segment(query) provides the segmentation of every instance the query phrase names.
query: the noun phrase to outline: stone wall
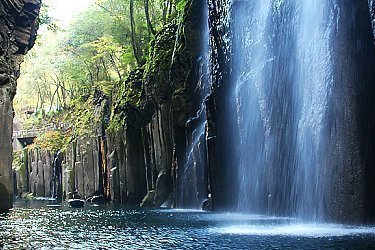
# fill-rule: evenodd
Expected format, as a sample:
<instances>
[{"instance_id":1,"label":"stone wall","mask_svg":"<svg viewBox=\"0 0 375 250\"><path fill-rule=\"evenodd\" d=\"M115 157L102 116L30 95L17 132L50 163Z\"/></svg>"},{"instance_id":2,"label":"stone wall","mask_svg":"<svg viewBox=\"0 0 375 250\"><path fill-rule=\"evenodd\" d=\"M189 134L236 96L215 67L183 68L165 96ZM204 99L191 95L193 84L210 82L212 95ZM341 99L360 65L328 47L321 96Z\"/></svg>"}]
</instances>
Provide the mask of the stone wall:
<instances>
[{"instance_id":1,"label":"stone wall","mask_svg":"<svg viewBox=\"0 0 375 250\"><path fill-rule=\"evenodd\" d=\"M40 0L5 0L0 2L0 135L0 210L4 210L9 209L12 205L13 184L12 169L12 148L11 141L13 118L13 112L12 103L16 90L16 81L19 76L19 67L22 60L22 55L26 53L33 45L36 37L37 24L36 20L39 12L40 4Z\"/></svg>"}]
</instances>

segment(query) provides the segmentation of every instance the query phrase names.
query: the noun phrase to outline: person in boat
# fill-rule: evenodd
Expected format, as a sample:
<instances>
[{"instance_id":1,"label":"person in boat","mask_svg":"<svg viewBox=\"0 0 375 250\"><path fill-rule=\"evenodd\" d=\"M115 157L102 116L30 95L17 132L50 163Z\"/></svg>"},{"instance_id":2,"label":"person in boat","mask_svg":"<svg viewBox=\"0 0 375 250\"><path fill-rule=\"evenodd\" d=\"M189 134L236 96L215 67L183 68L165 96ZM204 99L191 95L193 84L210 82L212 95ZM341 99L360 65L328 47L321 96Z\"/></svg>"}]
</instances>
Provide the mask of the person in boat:
<instances>
[{"instance_id":1,"label":"person in boat","mask_svg":"<svg viewBox=\"0 0 375 250\"><path fill-rule=\"evenodd\" d=\"M77 190L75 190L72 195L72 199L81 199L82 197Z\"/></svg>"},{"instance_id":2,"label":"person in boat","mask_svg":"<svg viewBox=\"0 0 375 250\"><path fill-rule=\"evenodd\" d=\"M69 205L74 208L80 208L84 207L85 202L82 198L82 197L76 189L72 194L71 197L72 198L68 200Z\"/></svg>"}]
</instances>

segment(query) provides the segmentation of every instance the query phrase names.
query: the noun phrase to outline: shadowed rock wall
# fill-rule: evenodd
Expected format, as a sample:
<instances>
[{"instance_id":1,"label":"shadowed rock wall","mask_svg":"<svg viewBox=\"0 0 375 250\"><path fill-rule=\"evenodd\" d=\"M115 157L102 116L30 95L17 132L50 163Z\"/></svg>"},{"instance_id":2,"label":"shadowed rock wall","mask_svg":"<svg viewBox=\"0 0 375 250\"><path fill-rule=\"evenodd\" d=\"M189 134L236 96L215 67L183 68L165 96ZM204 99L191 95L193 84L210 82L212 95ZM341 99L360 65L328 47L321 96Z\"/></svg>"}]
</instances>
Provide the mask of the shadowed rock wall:
<instances>
[{"instance_id":1,"label":"shadowed rock wall","mask_svg":"<svg viewBox=\"0 0 375 250\"><path fill-rule=\"evenodd\" d=\"M40 0L4 0L0 2L0 136L0 210L5 210L12 207L13 186L12 165L12 147L11 143L13 116L12 102L16 91L16 82L19 75L19 67L22 60L22 55L26 53L33 45L35 40L37 27L36 20L39 12L40 4Z\"/></svg>"},{"instance_id":2,"label":"shadowed rock wall","mask_svg":"<svg viewBox=\"0 0 375 250\"><path fill-rule=\"evenodd\" d=\"M231 1L227 0L213 0L209 2L209 19L212 53L211 57L212 65L212 92L207 101L207 105L208 133L207 137L209 173L212 198L212 205L214 210L230 210L236 201L236 196L232 193L230 188L233 184L236 174L231 166L236 164L236 160L231 158L231 154L227 153L232 146L228 143L231 137L238 137L238 134L227 134L226 125L227 120L222 119L225 115L225 111L232 108L232 112L237 112L229 104L229 97L225 94L230 92L229 80L231 69L231 57L232 41L230 28L231 16Z\"/></svg>"}]
</instances>

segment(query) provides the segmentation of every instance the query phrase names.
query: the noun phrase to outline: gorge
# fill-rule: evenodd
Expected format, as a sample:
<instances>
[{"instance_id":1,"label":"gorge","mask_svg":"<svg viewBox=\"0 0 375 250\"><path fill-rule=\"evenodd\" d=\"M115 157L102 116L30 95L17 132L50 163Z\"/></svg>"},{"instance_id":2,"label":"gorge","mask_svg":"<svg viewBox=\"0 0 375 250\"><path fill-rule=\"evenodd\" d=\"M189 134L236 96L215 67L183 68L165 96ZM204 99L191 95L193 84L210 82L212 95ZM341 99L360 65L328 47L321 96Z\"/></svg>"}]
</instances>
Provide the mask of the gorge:
<instances>
[{"instance_id":1,"label":"gorge","mask_svg":"<svg viewBox=\"0 0 375 250\"><path fill-rule=\"evenodd\" d=\"M118 87L118 92L111 97L96 88L92 95L94 119L90 120L89 135L72 137L65 150L38 147L25 149L17 158L14 176L12 169L12 106L22 55L34 46L40 2L36 0L5 0L0 3L0 132L0 210L10 210L14 192L16 196L52 197L61 201L76 190L86 198L99 194L112 203L135 206L201 209L202 205L213 212L235 212L294 218L309 222L330 222L350 224L372 224L375 218L374 182L375 176L375 97L375 49L370 14L374 17L373 2L345 0L253 0L190 0L173 20L156 33L152 41L143 66L132 68ZM73 124L66 131L74 130Z\"/></svg>"}]
</instances>

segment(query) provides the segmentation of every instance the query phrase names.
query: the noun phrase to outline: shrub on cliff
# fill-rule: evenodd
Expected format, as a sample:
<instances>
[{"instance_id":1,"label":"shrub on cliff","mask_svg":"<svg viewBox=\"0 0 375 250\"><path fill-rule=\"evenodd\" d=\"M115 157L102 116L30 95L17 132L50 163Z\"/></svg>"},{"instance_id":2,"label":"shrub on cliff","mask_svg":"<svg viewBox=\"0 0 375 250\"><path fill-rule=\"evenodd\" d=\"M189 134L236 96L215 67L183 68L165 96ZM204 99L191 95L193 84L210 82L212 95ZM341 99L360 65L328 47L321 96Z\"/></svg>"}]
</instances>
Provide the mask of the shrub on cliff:
<instances>
[{"instance_id":1,"label":"shrub on cliff","mask_svg":"<svg viewBox=\"0 0 375 250\"><path fill-rule=\"evenodd\" d=\"M70 130L66 131L48 131L42 134L34 140L34 144L30 145L28 149L33 149L38 148L48 150L52 152L63 151L65 151L71 139L70 132Z\"/></svg>"}]
</instances>

